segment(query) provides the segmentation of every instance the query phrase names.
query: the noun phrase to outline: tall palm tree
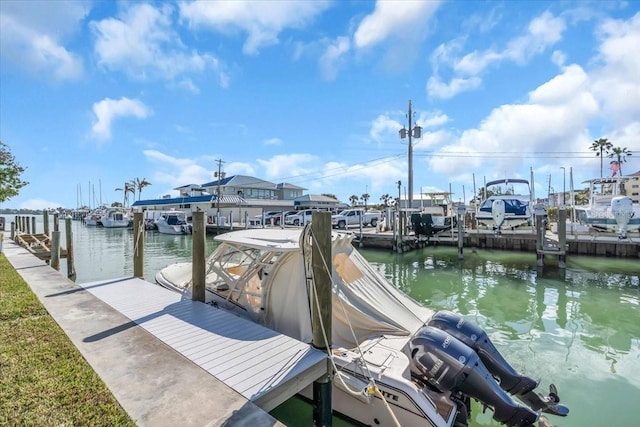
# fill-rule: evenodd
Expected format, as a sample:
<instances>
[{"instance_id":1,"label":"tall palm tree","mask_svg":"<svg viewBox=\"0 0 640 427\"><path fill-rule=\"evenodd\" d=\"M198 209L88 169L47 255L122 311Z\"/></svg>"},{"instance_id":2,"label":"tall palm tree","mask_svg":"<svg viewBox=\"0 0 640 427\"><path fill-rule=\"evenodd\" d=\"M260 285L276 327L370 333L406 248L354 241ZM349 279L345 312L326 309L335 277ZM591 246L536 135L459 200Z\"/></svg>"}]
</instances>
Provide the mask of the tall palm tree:
<instances>
[{"instance_id":1,"label":"tall palm tree","mask_svg":"<svg viewBox=\"0 0 640 427\"><path fill-rule=\"evenodd\" d=\"M364 201L365 208L365 212L367 209L367 202L370 197L371 196L367 193L363 193L360 198Z\"/></svg>"},{"instance_id":2,"label":"tall palm tree","mask_svg":"<svg viewBox=\"0 0 640 427\"><path fill-rule=\"evenodd\" d=\"M131 193L135 196L135 189L134 185L130 182L125 182L124 187L120 188L116 188L115 191L123 191L124 193L123 203L123 207L126 208L128 204L129 197L128 194Z\"/></svg>"},{"instance_id":3,"label":"tall palm tree","mask_svg":"<svg viewBox=\"0 0 640 427\"><path fill-rule=\"evenodd\" d=\"M349 198L349 200L352 206L355 206L359 198L357 195L351 195Z\"/></svg>"},{"instance_id":4,"label":"tall palm tree","mask_svg":"<svg viewBox=\"0 0 640 427\"><path fill-rule=\"evenodd\" d=\"M143 188L152 184L145 179L147 178L143 178L141 181L140 179L136 177L131 183L134 187L134 199L135 197L135 191L136 189L138 193L137 200L140 200L141 193Z\"/></svg>"},{"instance_id":5,"label":"tall palm tree","mask_svg":"<svg viewBox=\"0 0 640 427\"><path fill-rule=\"evenodd\" d=\"M380 201L382 201L384 206L386 207L389 206L389 201L391 200L391 196L389 194L385 194L380 197Z\"/></svg>"},{"instance_id":6,"label":"tall palm tree","mask_svg":"<svg viewBox=\"0 0 640 427\"><path fill-rule=\"evenodd\" d=\"M622 164L628 160L626 158L632 155L632 152L625 147L623 148L619 147L611 148L611 153L607 154L609 158L614 158L614 155L617 160L618 170L618 175L623 175L622 170Z\"/></svg>"},{"instance_id":7,"label":"tall palm tree","mask_svg":"<svg viewBox=\"0 0 640 427\"><path fill-rule=\"evenodd\" d=\"M607 154L609 150L613 147L613 143L609 142L607 138L600 138L594 141L590 146L590 150L596 152L596 156L600 157L601 161L601 179L603 176L603 152Z\"/></svg>"}]
</instances>

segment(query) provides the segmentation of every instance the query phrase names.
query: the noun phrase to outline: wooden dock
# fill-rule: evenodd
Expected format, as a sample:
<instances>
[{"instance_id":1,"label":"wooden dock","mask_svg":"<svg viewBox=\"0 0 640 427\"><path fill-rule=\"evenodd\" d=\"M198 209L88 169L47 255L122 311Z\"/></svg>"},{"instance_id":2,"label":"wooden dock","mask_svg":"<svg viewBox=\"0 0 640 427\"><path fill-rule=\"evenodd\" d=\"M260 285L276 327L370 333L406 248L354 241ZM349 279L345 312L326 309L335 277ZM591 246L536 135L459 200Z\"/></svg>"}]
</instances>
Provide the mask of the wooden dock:
<instances>
[{"instance_id":1,"label":"wooden dock","mask_svg":"<svg viewBox=\"0 0 640 427\"><path fill-rule=\"evenodd\" d=\"M18 233L15 237L16 242L41 260L49 261L51 260L53 243L51 238L46 234L32 234ZM60 248L60 254L59 258L67 258L67 252L65 248Z\"/></svg>"},{"instance_id":2,"label":"wooden dock","mask_svg":"<svg viewBox=\"0 0 640 427\"><path fill-rule=\"evenodd\" d=\"M327 355L306 344L218 308L188 299L177 293L137 278L124 278L115 280L87 283L79 285L145 330L264 410L269 412L327 372Z\"/></svg>"}]
</instances>

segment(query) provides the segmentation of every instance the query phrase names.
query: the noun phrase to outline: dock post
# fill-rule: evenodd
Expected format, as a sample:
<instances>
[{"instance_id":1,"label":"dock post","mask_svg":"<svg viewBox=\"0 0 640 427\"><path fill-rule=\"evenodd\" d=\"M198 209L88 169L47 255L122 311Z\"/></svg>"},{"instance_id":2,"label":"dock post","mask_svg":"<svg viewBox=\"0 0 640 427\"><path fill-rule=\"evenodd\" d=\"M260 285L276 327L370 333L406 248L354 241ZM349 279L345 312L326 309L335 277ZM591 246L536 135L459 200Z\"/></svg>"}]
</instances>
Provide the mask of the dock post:
<instances>
[{"instance_id":1,"label":"dock post","mask_svg":"<svg viewBox=\"0 0 640 427\"><path fill-rule=\"evenodd\" d=\"M67 277L73 281L75 281L76 273L74 264L73 245L72 220L69 218L65 219L66 242L67 256L66 254L67 264Z\"/></svg>"},{"instance_id":2,"label":"dock post","mask_svg":"<svg viewBox=\"0 0 640 427\"><path fill-rule=\"evenodd\" d=\"M49 211L45 210L43 212L43 216L44 234L48 236L49 236L49 217L48 212Z\"/></svg>"},{"instance_id":3,"label":"dock post","mask_svg":"<svg viewBox=\"0 0 640 427\"><path fill-rule=\"evenodd\" d=\"M544 264L544 246L545 230L543 218L544 218L544 207L537 204L534 208L536 229L536 244L537 262L537 266L542 267Z\"/></svg>"},{"instance_id":4,"label":"dock post","mask_svg":"<svg viewBox=\"0 0 640 427\"><path fill-rule=\"evenodd\" d=\"M192 225L192 244L193 248L192 273L192 301L198 301L205 302L206 257L205 252L205 241L206 227L204 221L204 212L193 212Z\"/></svg>"},{"instance_id":5,"label":"dock post","mask_svg":"<svg viewBox=\"0 0 640 427\"><path fill-rule=\"evenodd\" d=\"M28 216L25 216L26 224L26 234L32 234L31 232L31 228L29 218Z\"/></svg>"},{"instance_id":6,"label":"dock post","mask_svg":"<svg viewBox=\"0 0 640 427\"><path fill-rule=\"evenodd\" d=\"M34 216L32 216L32 230L33 234L37 234L36 227L36 217Z\"/></svg>"},{"instance_id":7,"label":"dock post","mask_svg":"<svg viewBox=\"0 0 640 427\"><path fill-rule=\"evenodd\" d=\"M559 216L558 221L558 226L557 230L559 242L559 249L558 264L559 268L566 268L566 210L565 206L561 206L558 212Z\"/></svg>"},{"instance_id":8,"label":"dock post","mask_svg":"<svg viewBox=\"0 0 640 427\"><path fill-rule=\"evenodd\" d=\"M15 222L11 222L11 240L15 240L16 230L16 224Z\"/></svg>"},{"instance_id":9,"label":"dock post","mask_svg":"<svg viewBox=\"0 0 640 427\"><path fill-rule=\"evenodd\" d=\"M53 231L55 232L59 232L59 215L58 213L54 213L53 218Z\"/></svg>"},{"instance_id":10,"label":"dock post","mask_svg":"<svg viewBox=\"0 0 640 427\"><path fill-rule=\"evenodd\" d=\"M60 267L60 232L61 231L57 230L52 232L52 244L51 251L50 266L55 269L59 271Z\"/></svg>"},{"instance_id":11,"label":"dock post","mask_svg":"<svg viewBox=\"0 0 640 427\"><path fill-rule=\"evenodd\" d=\"M20 232L20 217L16 215L14 219L14 221L16 225L16 232Z\"/></svg>"},{"instance_id":12,"label":"dock post","mask_svg":"<svg viewBox=\"0 0 640 427\"><path fill-rule=\"evenodd\" d=\"M464 220L466 212L466 207L463 205L459 205L457 209L457 214L458 220L457 218L458 248L458 259L463 261L463 254L464 232Z\"/></svg>"},{"instance_id":13,"label":"dock post","mask_svg":"<svg viewBox=\"0 0 640 427\"><path fill-rule=\"evenodd\" d=\"M145 238L144 231L145 230L144 223L143 212L134 212L133 226L134 252L134 269L133 273L134 277L140 278L144 278L144 242Z\"/></svg>"},{"instance_id":14,"label":"dock post","mask_svg":"<svg viewBox=\"0 0 640 427\"><path fill-rule=\"evenodd\" d=\"M331 250L331 214L327 212L313 212L311 228L312 234L312 261L313 279L312 328L313 336L312 345L316 348L326 352L330 351L332 343L332 295L331 272L332 265ZM313 383L313 422L315 427L330 427L332 423L332 388L330 372L332 372L331 361L327 356L327 372Z\"/></svg>"}]
</instances>

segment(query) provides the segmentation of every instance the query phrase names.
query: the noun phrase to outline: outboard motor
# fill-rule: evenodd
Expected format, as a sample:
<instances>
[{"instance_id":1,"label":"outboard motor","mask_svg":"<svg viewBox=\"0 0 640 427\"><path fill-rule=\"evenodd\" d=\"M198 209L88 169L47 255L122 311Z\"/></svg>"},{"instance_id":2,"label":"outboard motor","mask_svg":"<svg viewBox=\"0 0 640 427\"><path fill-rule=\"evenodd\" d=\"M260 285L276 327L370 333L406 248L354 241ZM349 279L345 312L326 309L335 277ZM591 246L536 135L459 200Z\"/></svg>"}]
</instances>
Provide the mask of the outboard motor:
<instances>
[{"instance_id":1,"label":"outboard motor","mask_svg":"<svg viewBox=\"0 0 640 427\"><path fill-rule=\"evenodd\" d=\"M634 215L633 208L633 203L631 198L623 196L612 197L610 204L612 214L614 217L619 229L619 239L624 239L628 236L626 234L629 221Z\"/></svg>"},{"instance_id":2,"label":"outboard motor","mask_svg":"<svg viewBox=\"0 0 640 427\"><path fill-rule=\"evenodd\" d=\"M427 325L447 332L475 351L490 373L499 380L500 387L509 393L517 396L535 410L541 410L547 413L563 416L568 415L569 410L566 406L558 404L560 400L554 385L550 386L549 396L543 396L533 390L538 386L538 381L517 372L503 357L495 347L485 331L475 324L467 321L460 315L449 311L438 311L430 320Z\"/></svg>"},{"instance_id":3,"label":"outboard motor","mask_svg":"<svg viewBox=\"0 0 640 427\"><path fill-rule=\"evenodd\" d=\"M412 375L439 392L459 391L480 401L494 410L494 419L508 426L528 426L537 421L539 414L528 408L518 404L501 388L479 358L477 353L456 338L442 330L425 325L410 341Z\"/></svg>"}]
</instances>

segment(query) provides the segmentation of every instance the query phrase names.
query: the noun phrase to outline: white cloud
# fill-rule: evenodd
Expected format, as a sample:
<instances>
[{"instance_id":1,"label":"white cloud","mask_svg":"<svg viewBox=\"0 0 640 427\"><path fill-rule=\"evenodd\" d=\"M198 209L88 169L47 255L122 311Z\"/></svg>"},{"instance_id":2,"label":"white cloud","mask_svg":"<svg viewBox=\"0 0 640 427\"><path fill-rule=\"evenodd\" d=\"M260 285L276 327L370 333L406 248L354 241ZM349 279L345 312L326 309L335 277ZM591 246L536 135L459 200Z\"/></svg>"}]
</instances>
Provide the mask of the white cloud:
<instances>
[{"instance_id":1,"label":"white cloud","mask_svg":"<svg viewBox=\"0 0 640 427\"><path fill-rule=\"evenodd\" d=\"M425 31L426 23L440 5L440 1L409 0L393 2L393 1L378 1L373 12L362 20L354 35L354 43L357 48L363 49L372 47L390 38L413 38L422 35Z\"/></svg>"},{"instance_id":2,"label":"white cloud","mask_svg":"<svg viewBox=\"0 0 640 427\"><path fill-rule=\"evenodd\" d=\"M282 140L279 138L270 138L263 141L264 146L265 145L271 145L275 146L280 145L282 144Z\"/></svg>"},{"instance_id":3,"label":"white cloud","mask_svg":"<svg viewBox=\"0 0 640 427\"><path fill-rule=\"evenodd\" d=\"M380 115L371 123L371 128L369 132L371 139L379 144L389 139L392 135L398 138L398 131L402 128L402 124L386 115Z\"/></svg>"},{"instance_id":4,"label":"white cloud","mask_svg":"<svg viewBox=\"0 0 640 427\"><path fill-rule=\"evenodd\" d=\"M81 57L64 47L63 42L80 29L80 22L87 16L89 9L85 2L75 1L53 2L39 1L15 2L3 2L0 11L0 28L2 28L0 40L0 58L34 73L60 80L75 79L79 78L83 72L83 67Z\"/></svg>"},{"instance_id":5,"label":"white cloud","mask_svg":"<svg viewBox=\"0 0 640 427\"><path fill-rule=\"evenodd\" d=\"M19 204L18 209L42 210L43 209L54 209L64 206L60 203L43 199L29 199Z\"/></svg>"},{"instance_id":6,"label":"white cloud","mask_svg":"<svg viewBox=\"0 0 640 427\"><path fill-rule=\"evenodd\" d=\"M282 179L286 177L294 177L307 174L313 171L317 170L318 159L314 155L302 153L303 154L296 154L276 155L267 160L257 159L258 164L265 169L265 173L266 179Z\"/></svg>"},{"instance_id":7,"label":"white cloud","mask_svg":"<svg viewBox=\"0 0 640 427\"><path fill-rule=\"evenodd\" d=\"M300 29L305 27L318 15L328 8L330 3L324 0L304 1L291 1L283 0L274 2L260 1L220 1L208 0L206 1L184 1L180 3L180 16L192 27L207 27L224 34L234 34L242 31L248 35L242 50L246 54L257 54L260 49L264 47L277 44L280 33L288 29Z\"/></svg>"},{"instance_id":8,"label":"white cloud","mask_svg":"<svg viewBox=\"0 0 640 427\"><path fill-rule=\"evenodd\" d=\"M209 69L218 74L219 85L227 87L229 78L218 59L208 54L201 54L194 50L188 51L173 28L173 8L167 4L160 8L155 8L149 4L133 4L122 11L119 17L90 22L90 26L96 39L94 48L100 65L112 71L120 70L137 79L158 78L172 80L185 74L203 73ZM182 86L193 93L198 90L193 82L186 78L182 80Z\"/></svg>"},{"instance_id":9,"label":"white cloud","mask_svg":"<svg viewBox=\"0 0 640 427\"><path fill-rule=\"evenodd\" d=\"M336 40L329 44L325 51L320 57L319 62L323 77L327 80L335 80L340 64L344 62L343 58L345 54L349 52L350 48L350 40L346 37L338 37Z\"/></svg>"},{"instance_id":10,"label":"white cloud","mask_svg":"<svg viewBox=\"0 0 640 427\"><path fill-rule=\"evenodd\" d=\"M482 82L480 75L493 64L505 61L511 61L521 65L527 62L534 56L541 54L548 48L559 42L566 28L565 20L561 17L556 17L546 10L545 12L531 20L524 34L515 38L508 42L503 50L492 47L485 50L475 50L459 58L454 56L462 47L463 38L459 37L446 44L442 44L435 49L431 56L431 62L434 73L427 82L427 91L429 96L436 98L450 98L460 93L479 88ZM440 77L440 73L443 66L450 66L453 73L449 83L444 83ZM556 55L554 61L564 60Z\"/></svg>"},{"instance_id":11,"label":"white cloud","mask_svg":"<svg viewBox=\"0 0 640 427\"><path fill-rule=\"evenodd\" d=\"M155 165L155 171L150 180L154 185L154 188L164 188L158 196L165 194L170 194L177 195L173 188L183 185L191 184L195 184L199 185L212 180L212 172L201 166L191 159L174 157L156 150L144 150L143 153L145 157Z\"/></svg>"},{"instance_id":12,"label":"white cloud","mask_svg":"<svg viewBox=\"0 0 640 427\"><path fill-rule=\"evenodd\" d=\"M141 119L148 117L152 112L140 100L123 97L117 100L106 98L94 104L93 109L96 119L92 128L92 132L95 137L100 140L107 140L111 138L111 126L113 121L118 118L127 117L135 117Z\"/></svg>"}]
</instances>

